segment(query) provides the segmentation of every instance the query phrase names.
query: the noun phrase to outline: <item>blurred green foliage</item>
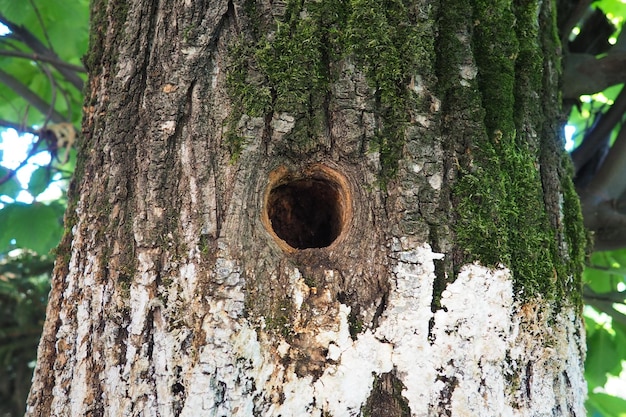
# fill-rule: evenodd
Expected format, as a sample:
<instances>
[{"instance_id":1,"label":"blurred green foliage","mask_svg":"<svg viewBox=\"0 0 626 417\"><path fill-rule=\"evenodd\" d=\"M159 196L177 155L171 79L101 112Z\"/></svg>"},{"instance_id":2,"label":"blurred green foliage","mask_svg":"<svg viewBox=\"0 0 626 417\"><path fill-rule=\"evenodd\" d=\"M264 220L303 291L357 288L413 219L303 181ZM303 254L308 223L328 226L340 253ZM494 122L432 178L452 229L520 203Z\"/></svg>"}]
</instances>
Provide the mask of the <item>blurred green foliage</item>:
<instances>
[{"instance_id":1,"label":"blurred green foliage","mask_svg":"<svg viewBox=\"0 0 626 417\"><path fill-rule=\"evenodd\" d=\"M584 312L587 335L587 356L585 366L585 375L589 389L587 404L589 416L604 416L609 417L626 416L626 399L609 396L605 389L610 378L617 378L624 370L626 355L626 308L624 301L626 297L626 249L607 252L597 252L592 255L584 274L586 306ZM613 382L613 386L624 387L620 394L626 394L626 380L619 382Z\"/></svg>"},{"instance_id":2,"label":"blurred green foliage","mask_svg":"<svg viewBox=\"0 0 626 417\"><path fill-rule=\"evenodd\" d=\"M583 276L585 308L584 315L587 338L587 356L585 364L585 375L588 385L588 398L586 403L588 415L594 417L626 417L626 409L626 320L626 248L612 251L596 252L589 257ZM567 123L575 129L569 145L571 151L581 144L585 136L611 107L623 88L624 83L609 87L600 93L580 97L580 101L572 109ZM592 7L601 9L616 29L609 42L615 42L620 34L626 14L626 4L620 0L601 0L593 3ZM618 123L611 133L610 143L612 145L623 123Z\"/></svg>"},{"instance_id":3,"label":"blurred green foliage","mask_svg":"<svg viewBox=\"0 0 626 417\"><path fill-rule=\"evenodd\" d=\"M0 416L16 416L23 415L26 396L30 387L31 377L36 358L37 347L42 329L50 283L50 274L53 264L53 257L46 255L42 256L30 251L18 251L15 255L3 257L0 261Z\"/></svg>"},{"instance_id":4,"label":"blurred green foliage","mask_svg":"<svg viewBox=\"0 0 626 417\"><path fill-rule=\"evenodd\" d=\"M45 48L65 64L81 66L81 60L87 49L89 17L88 0L57 1L53 0L0 0L0 22L5 20L24 28L41 43L40 48ZM65 120L76 124L80 121L82 110L82 92L53 66L43 61L39 62L26 58L6 53L0 55L0 69L14 78L49 105L57 112L64 116ZM0 86L0 119L12 121L27 127L44 125L50 115L33 110L33 104L4 82ZM10 34L0 37L0 50L7 52L35 55L43 55L42 50Z\"/></svg>"},{"instance_id":5,"label":"blurred green foliage","mask_svg":"<svg viewBox=\"0 0 626 417\"><path fill-rule=\"evenodd\" d=\"M66 205L64 192L75 163L75 151L71 150L69 161L59 160L65 155L54 135L37 134L59 123L71 123L76 129L81 124L82 86L87 77L81 67L81 59L87 50L89 0L73 0L65 3L54 0L0 0L0 367L0 417L23 416L36 358L37 348L44 320L54 258L53 252L63 232L63 215ZM19 154L17 147L27 152L18 166L14 161ZM48 192L51 186L57 190L56 194Z\"/></svg>"}]
</instances>

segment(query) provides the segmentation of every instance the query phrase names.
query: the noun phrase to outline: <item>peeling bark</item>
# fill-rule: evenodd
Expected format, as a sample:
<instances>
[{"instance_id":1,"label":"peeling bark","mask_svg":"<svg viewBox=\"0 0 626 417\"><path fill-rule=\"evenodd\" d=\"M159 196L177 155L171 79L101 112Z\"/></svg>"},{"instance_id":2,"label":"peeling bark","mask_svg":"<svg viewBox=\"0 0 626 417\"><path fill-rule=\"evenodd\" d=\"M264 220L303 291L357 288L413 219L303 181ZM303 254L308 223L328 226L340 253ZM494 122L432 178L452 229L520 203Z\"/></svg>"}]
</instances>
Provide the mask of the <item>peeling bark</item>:
<instances>
[{"instance_id":1,"label":"peeling bark","mask_svg":"<svg viewBox=\"0 0 626 417\"><path fill-rule=\"evenodd\" d=\"M311 44L300 45L303 52L319 46L319 61L294 62L291 83L274 82L257 61L280 41L286 26L294 38L319 12L311 2L154 2L94 1L89 88L79 161L66 218L68 229L61 245L27 415L248 416L377 416L482 415L525 416L584 415L585 384L583 379L584 333L575 295L578 280L569 231L581 220L564 201L566 178L555 128L545 120L557 113L555 51L539 63L539 84L524 80L527 68L518 62L515 102L520 104L514 127L486 120L483 63L476 56L472 15L447 18L452 9L427 1L403 4L424 60L396 78L372 80L370 56L354 47L332 57L335 32L311 32ZM521 248L479 235L467 247L461 238L466 197L457 185L482 166L482 142L515 136L525 150L519 167L532 167L530 178L542 220L554 239L553 248ZM323 6L339 8L332 28L353 33L359 4L330 1ZM322 63L321 79L298 90L298 73L312 62ZM245 67L244 82L255 94L238 96L232 92L232 75ZM524 275L544 260L547 250L567 260L529 276ZM270 102L260 112L247 98L262 99L267 91ZM519 224L509 219L508 241L516 242ZM512 214L491 206L495 223ZM518 187L514 176L502 176L504 187ZM495 261L474 248L494 247ZM543 39L537 35L532 47L545 54ZM534 18L552 21L545 5ZM396 89L411 100L382 96ZM372 21L389 23L391 18L372 15ZM293 112L279 107L293 99ZM445 26L463 17L463 26ZM540 96L550 102L536 108ZM400 159L390 162L396 146ZM248 55L235 56L245 46ZM458 51L442 50L454 44Z\"/></svg>"}]
</instances>

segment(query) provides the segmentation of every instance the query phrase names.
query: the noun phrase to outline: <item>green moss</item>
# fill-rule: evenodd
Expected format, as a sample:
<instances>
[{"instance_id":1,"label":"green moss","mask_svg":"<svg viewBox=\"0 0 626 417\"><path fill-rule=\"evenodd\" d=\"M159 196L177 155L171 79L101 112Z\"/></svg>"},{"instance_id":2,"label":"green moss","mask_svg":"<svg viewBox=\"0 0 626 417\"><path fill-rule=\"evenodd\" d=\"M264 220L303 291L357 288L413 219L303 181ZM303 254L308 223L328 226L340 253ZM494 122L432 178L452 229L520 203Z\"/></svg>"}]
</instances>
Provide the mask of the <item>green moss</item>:
<instances>
[{"instance_id":1,"label":"green moss","mask_svg":"<svg viewBox=\"0 0 626 417\"><path fill-rule=\"evenodd\" d=\"M543 192L535 155L525 137L516 137L517 130L523 126L517 115L527 115L526 100L520 100L516 83L522 73L532 73L517 58L520 51L520 40L510 24L515 21L508 1L491 2L477 2L472 10L475 27L473 52L478 68L477 82L484 114L484 134L477 137L471 149L472 161L462 174L454 192L459 201L457 208L459 215L457 230L460 246L465 248L471 259L478 259L489 266L503 262L513 270L517 290L530 297L540 293L550 298L554 296L556 268L556 235L550 226L543 200ZM522 42L523 49L535 50L536 32L535 39ZM526 85L528 91L542 91L540 85ZM534 66L537 59L527 54L525 59ZM537 83L536 79L527 83Z\"/></svg>"},{"instance_id":2,"label":"green moss","mask_svg":"<svg viewBox=\"0 0 626 417\"><path fill-rule=\"evenodd\" d=\"M261 78L257 77L253 80L249 75L250 60L254 53L254 48L246 41L239 39L230 49L229 53L230 59L230 65L227 78L227 87L233 98L233 106L226 122L226 142L233 162L237 159L245 144L245 140L237 131L237 124L245 112L252 117L260 117L269 111L272 99L269 88L263 85Z\"/></svg>"},{"instance_id":3,"label":"green moss","mask_svg":"<svg viewBox=\"0 0 626 417\"><path fill-rule=\"evenodd\" d=\"M204 234L201 234L199 240L199 248L202 255L204 256L208 255L211 249L210 240L209 241L209 236Z\"/></svg>"},{"instance_id":4,"label":"green moss","mask_svg":"<svg viewBox=\"0 0 626 417\"><path fill-rule=\"evenodd\" d=\"M84 63L87 70L98 69L100 64L106 53L104 49L111 32L113 30L113 37L118 41L108 42L115 45L120 44L124 29L129 6L127 0L101 0L97 1L92 1L90 7L90 29L89 50L84 59ZM110 27L110 22L113 22L114 26Z\"/></svg>"},{"instance_id":5,"label":"green moss","mask_svg":"<svg viewBox=\"0 0 626 417\"><path fill-rule=\"evenodd\" d=\"M291 112L301 115L309 116L313 113L321 110L321 100L327 95L329 78L327 62L323 59L327 45L323 44L324 33L326 29L321 27L322 17L319 13L300 18L300 13L306 13L303 7L295 7L296 2L288 2L286 23L279 23L272 40L264 39L260 42L255 53L255 60L268 83L274 99L272 103L272 110L276 112Z\"/></svg>"},{"instance_id":6,"label":"green moss","mask_svg":"<svg viewBox=\"0 0 626 417\"><path fill-rule=\"evenodd\" d=\"M292 325L291 316L293 311L291 303L289 299L284 299L272 304L273 306L269 315L265 316L265 324L268 331L276 333L287 339L289 339L292 335Z\"/></svg>"},{"instance_id":7,"label":"green moss","mask_svg":"<svg viewBox=\"0 0 626 417\"><path fill-rule=\"evenodd\" d=\"M500 132L508 136L514 135L515 129L514 116L515 112L514 91L516 75L515 68L516 59L519 52L519 45L516 33L511 27L516 18L513 14L511 8L511 2L507 0L498 0L494 1L478 1L474 3L473 18L475 23L473 41L474 56L479 69L478 82L486 114L484 121L488 134L492 138Z\"/></svg>"},{"instance_id":8,"label":"green moss","mask_svg":"<svg viewBox=\"0 0 626 417\"><path fill-rule=\"evenodd\" d=\"M502 120L502 116L495 117L488 112L498 110L493 107L485 108L486 99L481 92L479 80L464 80L470 85L462 89L459 69L466 65L470 56L479 53L480 45L473 47L474 51L469 50L463 40L458 34L467 31L469 37L472 29L467 16L472 16L474 12L469 1L446 1L442 7L437 68L438 82L444 106L443 111L463 123L462 129L444 124L444 134L454 143L460 144L465 149L458 157L459 175L453 190L453 203L456 210L456 220L455 229L458 245L466 255L463 263L476 259L488 265L494 265L502 262L510 264L510 251L508 231L507 183L507 177L503 175L502 142L510 143L513 130L509 127L512 121L504 122L509 128L506 138L498 124ZM512 109L503 109L512 119ZM490 93L497 94L498 89L488 89ZM490 129L486 127L490 119ZM483 47L488 47L483 40ZM502 77L506 82L509 77ZM505 86L504 91L511 89Z\"/></svg>"},{"instance_id":9,"label":"green moss","mask_svg":"<svg viewBox=\"0 0 626 417\"><path fill-rule=\"evenodd\" d=\"M556 90L557 86L543 75L545 61L539 40L544 37L537 24L538 8L536 2L515 2L515 14L509 1L481 1L470 3L462 0L448 2L442 6L442 35L451 30L452 35L443 35L438 68L443 95L453 103L462 103L466 108L453 104L446 111L467 120L461 135L450 130L450 136L465 147L465 151L459 158L459 175L453 190L456 219L455 229L458 247L464 255L463 263L475 260L492 267L502 262L514 272L515 293L529 299L538 295L550 300L559 300L570 294L572 273L579 274L581 258L580 241L582 224L570 180L563 180L562 188L568 201L563 207L566 225L577 230L567 231L571 260L564 259L558 244L561 232L552 226L544 198L544 192L556 192L551 189L544 190L538 152L542 140L558 141L557 131L552 127L557 118L547 110L558 108L558 102L549 95L539 100L538 93ZM468 88L454 88L460 84L459 70L467 61L465 54L471 54L478 69L478 75ZM464 50L465 45L455 34L465 26L472 34L471 51ZM569 298L577 303L578 291L573 291ZM467 27L467 14L472 16L473 26Z\"/></svg>"},{"instance_id":10,"label":"green moss","mask_svg":"<svg viewBox=\"0 0 626 417\"><path fill-rule=\"evenodd\" d=\"M562 208L564 228L564 239L569 255L566 259L563 259L565 272L569 272L569 274L564 273L559 276L561 285L565 296L567 296L578 305L582 307L582 274L584 267L584 260L587 254L591 252L590 245L591 241L584 226L579 198L571 179L573 175L573 169L568 158L563 164L569 167L569 176L563 178L561 186L563 190L563 203ZM568 157L564 154L563 159Z\"/></svg>"},{"instance_id":11,"label":"green moss","mask_svg":"<svg viewBox=\"0 0 626 417\"><path fill-rule=\"evenodd\" d=\"M369 82L374 87L378 114L382 117L382 126L377 134L377 140L381 157L382 179L394 177L405 140L404 133L408 120L408 109L414 104L412 93L407 87L414 72L418 70L419 62L430 62L432 46L423 44L426 37L410 11L411 3L400 0L353 0L352 11L348 24L348 42L351 51L364 69Z\"/></svg>"},{"instance_id":12,"label":"green moss","mask_svg":"<svg viewBox=\"0 0 626 417\"><path fill-rule=\"evenodd\" d=\"M402 382L392 373L387 373L375 376L370 396L361 409L361 415L364 417L378 416L385 415L403 417L411 417L411 411L408 400L401 394L406 388Z\"/></svg>"},{"instance_id":13,"label":"green moss","mask_svg":"<svg viewBox=\"0 0 626 417\"><path fill-rule=\"evenodd\" d=\"M506 372L505 371L504 377L506 381L506 391L510 398L517 398L516 395L519 391L522 386L523 381L522 370L520 367L521 364L517 361L512 359L508 351L504 360ZM512 403L513 407L518 405L516 400Z\"/></svg>"},{"instance_id":14,"label":"green moss","mask_svg":"<svg viewBox=\"0 0 626 417\"><path fill-rule=\"evenodd\" d=\"M72 250L73 230L78 222L77 205L80 197L78 187L83 178L85 170L85 162L87 154L83 143L77 150L77 155L76 164L72 178L70 181L67 192L67 205L64 216L63 223L63 235L58 246L54 250L56 261L63 269L67 271L71 257Z\"/></svg>"},{"instance_id":15,"label":"green moss","mask_svg":"<svg viewBox=\"0 0 626 417\"><path fill-rule=\"evenodd\" d=\"M558 259L555 232L551 229L542 197L541 181L531 152L509 137L506 141L503 136L495 147L488 147L489 153L485 156L484 149L476 152L475 164L481 167L470 173L463 173L453 192L459 201L457 208L459 219L456 227L459 246L465 249L471 260L476 259L488 265L503 263L511 268L514 273L516 289L523 291L525 295L532 296L539 293L553 297L555 280L545 278L555 276Z\"/></svg>"},{"instance_id":16,"label":"green moss","mask_svg":"<svg viewBox=\"0 0 626 417\"><path fill-rule=\"evenodd\" d=\"M404 142L404 130L408 121L412 98L407 86L417 67L430 61L432 46L432 36L423 36L423 32L431 29L428 25L417 25L409 0L328 0L314 1L288 0L284 17L276 26L271 36L263 36L253 40L240 40L231 51L231 63L227 82L233 105L232 116L228 123L229 131L234 132L243 113L253 116L270 116L274 113L287 112L295 117L295 126L288 138L296 145L310 142L320 135L326 122L327 107L330 99L330 85L336 78L334 63L341 58L351 56L367 77L375 93L377 112L380 116L376 138L381 156L382 177L387 179L394 175ZM232 154L238 154L245 145L237 133L226 136ZM251 21L257 22L252 32L258 34L258 18L254 1L248 0L245 8Z\"/></svg>"},{"instance_id":17,"label":"green moss","mask_svg":"<svg viewBox=\"0 0 626 417\"><path fill-rule=\"evenodd\" d=\"M348 317L349 331L352 340L356 340L358 336L363 330L363 326L364 324L362 320L358 315L351 311Z\"/></svg>"},{"instance_id":18,"label":"green moss","mask_svg":"<svg viewBox=\"0 0 626 417\"><path fill-rule=\"evenodd\" d=\"M194 30L194 27L190 25L188 26L186 26L183 31L183 38L184 42L188 42L190 37L190 36Z\"/></svg>"},{"instance_id":19,"label":"green moss","mask_svg":"<svg viewBox=\"0 0 626 417\"><path fill-rule=\"evenodd\" d=\"M106 32L106 0L102 0L100 1L92 1L90 11L90 26L91 26L88 52L83 59L83 63L88 71L96 68L102 57ZM86 94L87 98L90 94Z\"/></svg>"},{"instance_id":20,"label":"green moss","mask_svg":"<svg viewBox=\"0 0 626 417\"><path fill-rule=\"evenodd\" d=\"M306 275L304 276L303 277L304 282L309 288L317 287L317 282L313 275Z\"/></svg>"},{"instance_id":21,"label":"green moss","mask_svg":"<svg viewBox=\"0 0 626 417\"><path fill-rule=\"evenodd\" d=\"M587 239L583 225L578 197L571 182L572 172L569 159L563 149L558 145L560 141L557 123L560 118L560 98L558 92L558 78L560 67L560 57L554 52L560 49L560 42L557 31L555 6L552 2L542 3L531 1L515 2L515 13L517 18L516 31L520 46L516 64L515 106L516 126L519 132L527 125L534 125L539 134L537 145L541 156L537 165L541 167L541 185L536 186L540 192L561 193L563 202L560 206L560 219L554 227L542 217L543 222L530 231L536 235L541 235L541 226L545 226L542 237L549 240L545 246L545 260L540 265L552 264L552 292L546 295L554 297L557 305L570 302L576 305L581 305L581 277ZM545 212L543 198L536 209L542 209L536 213ZM558 241L563 241L565 248L558 248ZM528 134L524 141L531 141ZM518 199L522 199L524 194L520 193ZM524 209L533 209L530 205ZM559 180L552 179L557 175Z\"/></svg>"}]
</instances>

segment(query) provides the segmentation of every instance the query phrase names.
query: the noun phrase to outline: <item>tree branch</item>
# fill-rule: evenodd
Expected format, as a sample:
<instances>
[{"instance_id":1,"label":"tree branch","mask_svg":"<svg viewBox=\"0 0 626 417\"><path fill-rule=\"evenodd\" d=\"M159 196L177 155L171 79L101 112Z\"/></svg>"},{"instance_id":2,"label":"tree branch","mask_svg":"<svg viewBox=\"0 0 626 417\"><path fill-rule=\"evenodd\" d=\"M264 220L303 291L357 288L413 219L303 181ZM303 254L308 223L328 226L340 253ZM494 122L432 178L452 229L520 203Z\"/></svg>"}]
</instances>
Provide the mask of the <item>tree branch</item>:
<instances>
[{"instance_id":1,"label":"tree branch","mask_svg":"<svg viewBox=\"0 0 626 417\"><path fill-rule=\"evenodd\" d=\"M33 146L24 160L15 168L8 171L0 180L0 185L4 184L12 178L16 174L18 170L25 166L30 158L37 153L42 140L40 135L33 145Z\"/></svg>"},{"instance_id":2,"label":"tree branch","mask_svg":"<svg viewBox=\"0 0 626 417\"><path fill-rule=\"evenodd\" d=\"M38 130L36 130L27 126L9 121L4 119L0 119L0 126L7 128L11 128L21 133L29 133L34 135L38 135Z\"/></svg>"},{"instance_id":3,"label":"tree branch","mask_svg":"<svg viewBox=\"0 0 626 417\"><path fill-rule=\"evenodd\" d=\"M626 126L622 126L614 143L610 149L603 163L590 182L587 188L596 194L604 197L609 200L618 200L626 189L626 174L624 170L626 166Z\"/></svg>"},{"instance_id":4,"label":"tree branch","mask_svg":"<svg viewBox=\"0 0 626 417\"><path fill-rule=\"evenodd\" d=\"M614 201L603 199L591 191L581 190L579 193L581 200L581 205L585 227L595 232L594 237L594 251L600 251L615 250L626 246L626 216L618 211Z\"/></svg>"},{"instance_id":5,"label":"tree branch","mask_svg":"<svg viewBox=\"0 0 626 417\"><path fill-rule=\"evenodd\" d=\"M60 123L66 121L66 118L54 110L51 104L47 103L18 80L9 74L1 70L0 71L0 82L6 85L16 93L27 101L44 115L50 115L51 120L56 123Z\"/></svg>"},{"instance_id":6,"label":"tree branch","mask_svg":"<svg viewBox=\"0 0 626 417\"><path fill-rule=\"evenodd\" d=\"M583 287L583 296L586 302L593 300L598 300L605 301L613 303L624 303L626 299L626 291L613 291L605 293L598 293L593 290L588 286Z\"/></svg>"},{"instance_id":7,"label":"tree branch","mask_svg":"<svg viewBox=\"0 0 626 417\"><path fill-rule=\"evenodd\" d=\"M624 170L626 166L626 126L622 126L614 143L603 162L593 177L585 187L576 187L580 198L585 226L596 233L594 250L613 250L626 245L626 216L622 212L623 201L622 197L626 190L626 174Z\"/></svg>"},{"instance_id":8,"label":"tree branch","mask_svg":"<svg viewBox=\"0 0 626 417\"><path fill-rule=\"evenodd\" d=\"M581 95L598 93L610 86L622 83L626 80L626 51L609 52L604 58L597 58L592 54L573 53L566 55L564 59L563 70L563 97L567 99L578 99Z\"/></svg>"},{"instance_id":9,"label":"tree branch","mask_svg":"<svg viewBox=\"0 0 626 417\"><path fill-rule=\"evenodd\" d=\"M599 271L603 271L609 273L613 275L619 275L625 278L626 278L626 268L616 268L609 266L604 266L591 264L587 264L586 263L585 268ZM626 295L624 297L626 300Z\"/></svg>"},{"instance_id":10,"label":"tree branch","mask_svg":"<svg viewBox=\"0 0 626 417\"><path fill-rule=\"evenodd\" d=\"M569 36L573 29L578 23L589 8L589 7L593 0L579 0L573 10L570 13L564 25L560 29L562 34L561 45L568 45Z\"/></svg>"},{"instance_id":11,"label":"tree branch","mask_svg":"<svg viewBox=\"0 0 626 417\"><path fill-rule=\"evenodd\" d=\"M53 47L52 43L50 40L48 32L45 26L38 7L36 5L33 0L29 0L29 1L34 12L36 16L42 30L43 34L44 37L47 42L47 46L51 52L55 53Z\"/></svg>"},{"instance_id":12,"label":"tree branch","mask_svg":"<svg viewBox=\"0 0 626 417\"><path fill-rule=\"evenodd\" d=\"M571 154L576 174L581 169L598 150L603 144L605 139L610 135L612 130L621 119L626 111L626 89L623 87L618 96L613 104L601 117L597 125L592 128L579 146Z\"/></svg>"},{"instance_id":13,"label":"tree branch","mask_svg":"<svg viewBox=\"0 0 626 417\"><path fill-rule=\"evenodd\" d=\"M85 73L86 71L84 67L68 63L57 58L46 56L41 55L34 53L31 54L23 52L17 51L0 50L0 56L6 56L23 58L34 61L51 63L56 67L58 66L66 68L76 72Z\"/></svg>"},{"instance_id":14,"label":"tree branch","mask_svg":"<svg viewBox=\"0 0 626 417\"><path fill-rule=\"evenodd\" d=\"M62 61L56 54L44 45L41 41L25 28L12 22L0 13L0 21L10 29L13 35L24 43L37 54L51 59L57 61ZM83 82L76 72L67 68L67 67L50 62L63 76L63 77L81 92L83 88Z\"/></svg>"},{"instance_id":15,"label":"tree branch","mask_svg":"<svg viewBox=\"0 0 626 417\"><path fill-rule=\"evenodd\" d=\"M591 299L587 302L587 299L585 299L588 305L590 305L599 311L603 312L612 317L613 320L621 324L626 326L626 316L620 312L616 310L613 306L614 302L612 301L598 300Z\"/></svg>"}]
</instances>

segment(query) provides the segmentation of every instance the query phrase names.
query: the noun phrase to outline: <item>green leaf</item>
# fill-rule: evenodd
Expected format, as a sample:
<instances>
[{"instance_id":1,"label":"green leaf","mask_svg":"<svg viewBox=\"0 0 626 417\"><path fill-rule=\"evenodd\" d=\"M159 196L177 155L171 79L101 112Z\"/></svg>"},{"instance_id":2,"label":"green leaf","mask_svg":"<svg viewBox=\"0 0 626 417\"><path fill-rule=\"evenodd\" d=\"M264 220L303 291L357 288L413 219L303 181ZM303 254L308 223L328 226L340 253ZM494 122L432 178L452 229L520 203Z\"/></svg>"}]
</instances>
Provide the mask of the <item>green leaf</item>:
<instances>
[{"instance_id":1,"label":"green leaf","mask_svg":"<svg viewBox=\"0 0 626 417\"><path fill-rule=\"evenodd\" d=\"M603 327L597 327L592 335L587 338L587 344L588 354L585 363L585 375L587 380L591 387L604 386L607 380L607 373L621 364L621 358L618 356L615 341L611 334Z\"/></svg>"},{"instance_id":2,"label":"green leaf","mask_svg":"<svg viewBox=\"0 0 626 417\"><path fill-rule=\"evenodd\" d=\"M594 267L584 269L583 278L584 282L596 292L601 293L615 291L618 284L625 281L626 267L626 250L621 250L616 251L597 252L592 255L590 264ZM606 268L605 270L600 268Z\"/></svg>"},{"instance_id":3,"label":"green leaf","mask_svg":"<svg viewBox=\"0 0 626 417\"><path fill-rule=\"evenodd\" d=\"M81 65L81 59L87 49L89 22L89 0L76 0L69 2L62 2L46 0L21 1L11 0L0 0L0 10L7 19L26 28L44 45L54 51L63 61L77 65ZM66 81L62 75L55 70L48 73L43 71L41 65L36 65L29 59L10 57L0 57L0 67L30 89L57 111L77 124L80 120L82 99L82 92ZM26 126L41 125L47 117L31 106L26 101L4 85L0 84L0 118L24 124ZM11 49L29 54L33 52L26 44L10 37L3 37L3 49ZM56 94L53 93L50 77L54 78L57 85ZM80 76L84 81L87 76L81 72Z\"/></svg>"},{"instance_id":4,"label":"green leaf","mask_svg":"<svg viewBox=\"0 0 626 417\"><path fill-rule=\"evenodd\" d=\"M0 195L5 195L14 200L17 195L22 189L22 188L18 180L14 176L6 182L0 185ZM4 177L11 171L3 167L0 167L0 179Z\"/></svg>"},{"instance_id":5,"label":"green leaf","mask_svg":"<svg viewBox=\"0 0 626 417\"><path fill-rule=\"evenodd\" d=\"M615 334L615 343L618 351L617 353L619 358L626 358L626 326L620 323L614 321L612 328Z\"/></svg>"},{"instance_id":6,"label":"green leaf","mask_svg":"<svg viewBox=\"0 0 626 417\"><path fill-rule=\"evenodd\" d=\"M586 406L588 410L588 415L591 417L597 416L608 417L626 417L626 400L621 398L602 393L589 393Z\"/></svg>"},{"instance_id":7,"label":"green leaf","mask_svg":"<svg viewBox=\"0 0 626 417\"><path fill-rule=\"evenodd\" d=\"M596 2L595 1L594 6L601 9L605 14L610 15L618 21L618 29L620 29L620 24L623 24L624 18L626 15L626 5L620 0L600 0ZM615 19L612 20L615 22Z\"/></svg>"},{"instance_id":8,"label":"green leaf","mask_svg":"<svg viewBox=\"0 0 626 417\"><path fill-rule=\"evenodd\" d=\"M38 167L32 174L30 178L28 186L28 190L33 197L35 197L42 193L48 186L50 182L51 178L50 173L48 167Z\"/></svg>"},{"instance_id":9,"label":"green leaf","mask_svg":"<svg viewBox=\"0 0 626 417\"><path fill-rule=\"evenodd\" d=\"M30 249L40 254L46 254L59 243L62 233L62 224L63 206L57 202L47 205L40 203L29 204L16 203L5 206L0 212L0 253L4 253L15 247ZM15 245L10 244L13 239L16 241Z\"/></svg>"},{"instance_id":10,"label":"green leaf","mask_svg":"<svg viewBox=\"0 0 626 417\"><path fill-rule=\"evenodd\" d=\"M597 269L586 268L583 273L583 279L586 284L594 291L598 293L604 293L609 292L614 290L615 286L611 281L611 271L609 270L606 271Z\"/></svg>"}]
</instances>

